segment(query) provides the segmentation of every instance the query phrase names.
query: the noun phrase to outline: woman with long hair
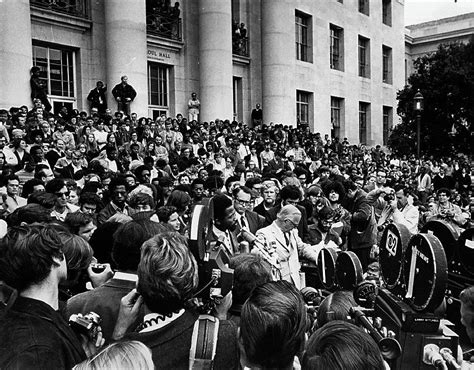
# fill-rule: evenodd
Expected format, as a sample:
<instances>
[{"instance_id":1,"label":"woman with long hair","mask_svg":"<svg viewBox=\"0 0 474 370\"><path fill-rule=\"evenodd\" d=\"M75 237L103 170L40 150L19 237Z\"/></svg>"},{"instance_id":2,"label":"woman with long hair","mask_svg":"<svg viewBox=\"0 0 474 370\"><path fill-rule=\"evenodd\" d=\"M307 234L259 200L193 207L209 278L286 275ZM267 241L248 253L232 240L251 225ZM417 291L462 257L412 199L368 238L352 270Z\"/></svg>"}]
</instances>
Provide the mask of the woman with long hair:
<instances>
[{"instance_id":1,"label":"woman with long hair","mask_svg":"<svg viewBox=\"0 0 474 370\"><path fill-rule=\"evenodd\" d=\"M87 139L85 143L87 149L86 150L86 156L89 163L92 159L93 159L98 156L100 152L98 144L93 133L89 133L87 137Z\"/></svg>"}]
</instances>

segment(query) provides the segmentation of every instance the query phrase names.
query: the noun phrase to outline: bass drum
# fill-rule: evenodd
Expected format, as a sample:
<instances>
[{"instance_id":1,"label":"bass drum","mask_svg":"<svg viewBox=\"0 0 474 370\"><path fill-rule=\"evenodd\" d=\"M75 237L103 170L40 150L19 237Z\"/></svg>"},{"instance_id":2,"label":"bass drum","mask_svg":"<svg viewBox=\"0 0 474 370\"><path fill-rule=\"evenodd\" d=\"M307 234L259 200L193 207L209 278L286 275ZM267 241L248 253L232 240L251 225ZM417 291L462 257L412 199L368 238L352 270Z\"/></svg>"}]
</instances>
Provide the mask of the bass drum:
<instances>
[{"instance_id":1,"label":"bass drum","mask_svg":"<svg viewBox=\"0 0 474 370\"><path fill-rule=\"evenodd\" d=\"M417 234L411 238L404 256L404 262L403 271L406 288L406 298L411 307L418 312L425 311L431 311L438 307L444 299L448 280L448 271L446 255L440 241L436 236L429 234Z\"/></svg>"},{"instance_id":2,"label":"bass drum","mask_svg":"<svg viewBox=\"0 0 474 370\"><path fill-rule=\"evenodd\" d=\"M210 220L212 218L210 214L210 200L207 198L203 200L203 204L195 205L191 214L188 244L191 251L197 260L198 261L203 261L207 250L207 246L208 230L210 230L211 225Z\"/></svg>"},{"instance_id":3,"label":"bass drum","mask_svg":"<svg viewBox=\"0 0 474 370\"><path fill-rule=\"evenodd\" d=\"M353 290L363 279L363 272L361 263L357 256L354 252L348 251L340 252L336 261L336 274L337 280L339 287L345 290Z\"/></svg>"},{"instance_id":4,"label":"bass drum","mask_svg":"<svg viewBox=\"0 0 474 370\"><path fill-rule=\"evenodd\" d=\"M446 256L448 262L452 260L455 255L456 250L458 245L457 241L460 235L459 230L449 223L443 220L433 220L426 223L423 227L420 232L423 233L430 233L437 237L441 243L444 249Z\"/></svg>"},{"instance_id":5,"label":"bass drum","mask_svg":"<svg viewBox=\"0 0 474 370\"><path fill-rule=\"evenodd\" d=\"M317 270L319 278L321 284L324 289L331 290L336 287L336 263L338 256L337 252L331 248L323 248L318 255L317 262Z\"/></svg>"},{"instance_id":6,"label":"bass drum","mask_svg":"<svg viewBox=\"0 0 474 370\"><path fill-rule=\"evenodd\" d=\"M458 244L459 258L460 262L466 273L470 275L470 276L474 276L474 228L469 228L462 232L458 240Z\"/></svg>"},{"instance_id":7,"label":"bass drum","mask_svg":"<svg viewBox=\"0 0 474 370\"><path fill-rule=\"evenodd\" d=\"M407 227L401 224L391 223L386 226L383 232L380 243L380 250L379 259L381 275L387 289L391 290L401 283L402 283L403 263L403 257L411 236Z\"/></svg>"}]
</instances>

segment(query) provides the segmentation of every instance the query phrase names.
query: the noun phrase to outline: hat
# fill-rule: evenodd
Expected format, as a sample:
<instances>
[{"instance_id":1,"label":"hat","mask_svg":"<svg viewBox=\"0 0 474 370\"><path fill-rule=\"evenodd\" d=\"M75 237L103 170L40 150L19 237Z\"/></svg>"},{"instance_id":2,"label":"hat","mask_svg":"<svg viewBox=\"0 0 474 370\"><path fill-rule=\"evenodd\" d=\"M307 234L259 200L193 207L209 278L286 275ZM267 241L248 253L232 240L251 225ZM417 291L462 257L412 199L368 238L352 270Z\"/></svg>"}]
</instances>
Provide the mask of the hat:
<instances>
[{"instance_id":1,"label":"hat","mask_svg":"<svg viewBox=\"0 0 474 370\"><path fill-rule=\"evenodd\" d=\"M12 130L12 135L13 137L18 136L24 137L27 134L21 129L16 129Z\"/></svg>"}]
</instances>

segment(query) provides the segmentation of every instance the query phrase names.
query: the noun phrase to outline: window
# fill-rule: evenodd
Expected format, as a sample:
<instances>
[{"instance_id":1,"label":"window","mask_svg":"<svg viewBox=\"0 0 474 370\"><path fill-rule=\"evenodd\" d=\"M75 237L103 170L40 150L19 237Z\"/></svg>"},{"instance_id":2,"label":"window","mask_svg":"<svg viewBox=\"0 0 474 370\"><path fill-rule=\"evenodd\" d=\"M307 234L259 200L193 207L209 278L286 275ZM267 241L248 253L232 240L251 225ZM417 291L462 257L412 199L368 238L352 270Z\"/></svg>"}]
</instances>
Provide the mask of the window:
<instances>
[{"instance_id":1,"label":"window","mask_svg":"<svg viewBox=\"0 0 474 370\"><path fill-rule=\"evenodd\" d=\"M391 48L384 45L382 46L383 64L383 73L382 78L383 82L388 84L392 84L392 50Z\"/></svg>"},{"instance_id":2,"label":"window","mask_svg":"<svg viewBox=\"0 0 474 370\"><path fill-rule=\"evenodd\" d=\"M344 125L344 99L336 97L331 97L331 113L332 135L333 139L337 137L340 138L341 136L341 129Z\"/></svg>"},{"instance_id":3,"label":"window","mask_svg":"<svg viewBox=\"0 0 474 370\"><path fill-rule=\"evenodd\" d=\"M148 63L148 104L152 106L167 108L169 104L169 67L155 63Z\"/></svg>"},{"instance_id":4,"label":"window","mask_svg":"<svg viewBox=\"0 0 474 370\"><path fill-rule=\"evenodd\" d=\"M311 23L311 17L303 13L296 11L295 18L295 29L296 51L296 56L297 60L308 62L312 62L312 38L311 34L312 30Z\"/></svg>"},{"instance_id":5,"label":"window","mask_svg":"<svg viewBox=\"0 0 474 370\"><path fill-rule=\"evenodd\" d=\"M367 132L368 126L370 122L370 111L369 113L370 104L368 103L363 102L359 102L359 140L360 144L364 144L365 146L367 143Z\"/></svg>"},{"instance_id":6,"label":"window","mask_svg":"<svg viewBox=\"0 0 474 370\"><path fill-rule=\"evenodd\" d=\"M296 102L297 120L298 125L303 124L309 124L310 110L310 106L311 102L312 94L304 91L301 91L297 90L296 98Z\"/></svg>"},{"instance_id":7,"label":"window","mask_svg":"<svg viewBox=\"0 0 474 370\"><path fill-rule=\"evenodd\" d=\"M30 0L31 5L39 7L48 9L56 12L63 13L75 16L87 18L88 16L88 0Z\"/></svg>"},{"instance_id":8,"label":"window","mask_svg":"<svg viewBox=\"0 0 474 370\"><path fill-rule=\"evenodd\" d=\"M243 119L243 105L242 107L243 99L242 78L240 77L235 77L234 75L233 80L233 116L234 120L238 121L242 121Z\"/></svg>"},{"instance_id":9,"label":"window","mask_svg":"<svg viewBox=\"0 0 474 370\"><path fill-rule=\"evenodd\" d=\"M358 4L359 10L359 12L368 16L369 16L370 12L369 11L369 0L359 0L359 6Z\"/></svg>"},{"instance_id":10,"label":"window","mask_svg":"<svg viewBox=\"0 0 474 370\"><path fill-rule=\"evenodd\" d=\"M359 53L358 57L359 65L359 76L367 78L370 78L370 40L364 37L359 36L358 41L358 45Z\"/></svg>"},{"instance_id":11,"label":"window","mask_svg":"<svg viewBox=\"0 0 474 370\"><path fill-rule=\"evenodd\" d=\"M383 0L382 9L382 20L385 25L392 26L392 15L391 4L391 0Z\"/></svg>"},{"instance_id":12,"label":"window","mask_svg":"<svg viewBox=\"0 0 474 370\"><path fill-rule=\"evenodd\" d=\"M392 107L384 106L383 107L383 144L385 147L388 143L388 141L389 135L393 125L393 111Z\"/></svg>"},{"instance_id":13,"label":"window","mask_svg":"<svg viewBox=\"0 0 474 370\"><path fill-rule=\"evenodd\" d=\"M344 54L343 39L343 29L337 26L330 24L330 68L342 71L344 70L344 65L343 58Z\"/></svg>"},{"instance_id":14,"label":"window","mask_svg":"<svg viewBox=\"0 0 474 370\"><path fill-rule=\"evenodd\" d=\"M33 65L40 67L40 76L47 81L48 93L49 95L58 97L75 98L74 68L74 52L70 50L42 46L33 45Z\"/></svg>"}]
</instances>

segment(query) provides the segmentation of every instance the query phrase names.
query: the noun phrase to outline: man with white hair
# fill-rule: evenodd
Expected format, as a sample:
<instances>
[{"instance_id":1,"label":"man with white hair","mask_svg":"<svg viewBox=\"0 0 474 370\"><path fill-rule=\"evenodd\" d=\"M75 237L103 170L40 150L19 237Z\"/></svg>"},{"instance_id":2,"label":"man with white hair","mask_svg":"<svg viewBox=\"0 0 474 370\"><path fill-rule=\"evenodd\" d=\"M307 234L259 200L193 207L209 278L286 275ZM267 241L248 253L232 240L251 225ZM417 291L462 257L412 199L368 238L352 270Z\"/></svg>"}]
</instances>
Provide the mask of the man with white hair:
<instances>
[{"instance_id":1,"label":"man with white hair","mask_svg":"<svg viewBox=\"0 0 474 370\"><path fill-rule=\"evenodd\" d=\"M272 224L257 231L255 240L253 246L252 253L260 254L271 263L275 270L278 268L281 279L291 282L299 289L301 288L299 255L300 256L316 262L318 254L323 246L312 246L303 242L298 233L298 225L302 216L298 208L293 205L285 205L281 209Z\"/></svg>"}]
</instances>

